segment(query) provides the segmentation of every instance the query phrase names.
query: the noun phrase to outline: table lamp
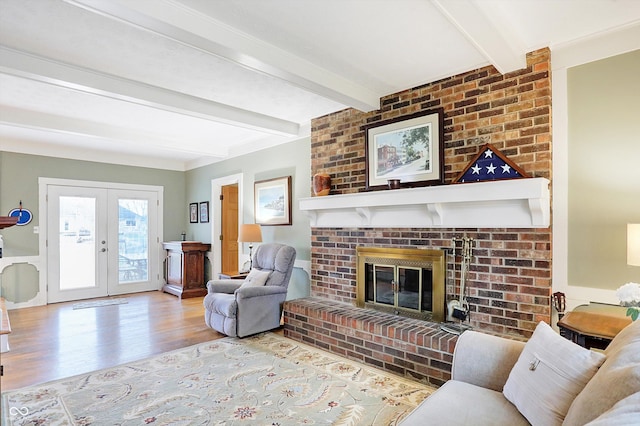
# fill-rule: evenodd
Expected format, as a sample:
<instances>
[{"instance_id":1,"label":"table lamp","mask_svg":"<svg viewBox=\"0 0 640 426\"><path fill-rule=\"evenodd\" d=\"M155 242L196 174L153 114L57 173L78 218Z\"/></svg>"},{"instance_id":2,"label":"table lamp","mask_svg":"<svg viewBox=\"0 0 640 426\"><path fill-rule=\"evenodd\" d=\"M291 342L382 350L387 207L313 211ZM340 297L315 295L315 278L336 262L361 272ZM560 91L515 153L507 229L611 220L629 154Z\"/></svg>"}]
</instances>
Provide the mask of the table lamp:
<instances>
[{"instance_id":1,"label":"table lamp","mask_svg":"<svg viewBox=\"0 0 640 426\"><path fill-rule=\"evenodd\" d=\"M640 224L627 224L627 264L634 266L640 266Z\"/></svg>"},{"instance_id":2,"label":"table lamp","mask_svg":"<svg viewBox=\"0 0 640 426\"><path fill-rule=\"evenodd\" d=\"M249 243L250 255L250 270L252 267L252 250L254 242L262 242L262 238L260 225L256 224L242 224L239 230L238 235L238 242L242 243L247 242Z\"/></svg>"}]
</instances>

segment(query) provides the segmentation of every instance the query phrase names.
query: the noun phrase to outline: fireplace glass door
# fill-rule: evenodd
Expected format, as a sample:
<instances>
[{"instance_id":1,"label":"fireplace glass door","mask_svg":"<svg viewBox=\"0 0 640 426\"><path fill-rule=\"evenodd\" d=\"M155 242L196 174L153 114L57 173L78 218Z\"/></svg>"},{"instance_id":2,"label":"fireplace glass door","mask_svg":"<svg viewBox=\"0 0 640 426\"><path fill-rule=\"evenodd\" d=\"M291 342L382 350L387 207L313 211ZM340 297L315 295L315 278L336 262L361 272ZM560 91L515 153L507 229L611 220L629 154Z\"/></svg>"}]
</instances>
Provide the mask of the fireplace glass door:
<instances>
[{"instance_id":1,"label":"fireplace glass door","mask_svg":"<svg viewBox=\"0 0 640 426\"><path fill-rule=\"evenodd\" d=\"M372 278L369 283L368 288L371 290L367 296L367 301L375 301L375 303L393 306L395 306L395 267L383 265L372 265Z\"/></svg>"},{"instance_id":2,"label":"fireplace glass door","mask_svg":"<svg viewBox=\"0 0 640 426\"><path fill-rule=\"evenodd\" d=\"M418 312L425 310L432 311L432 274L430 270L418 267L372 264L366 264L365 269L367 277L366 281L365 302L397 308L402 308Z\"/></svg>"},{"instance_id":3,"label":"fireplace glass door","mask_svg":"<svg viewBox=\"0 0 640 426\"><path fill-rule=\"evenodd\" d=\"M443 321L445 305L444 299L445 285L445 251L436 249L416 249L377 247L357 247L356 306L429 321Z\"/></svg>"},{"instance_id":4,"label":"fireplace glass door","mask_svg":"<svg viewBox=\"0 0 640 426\"><path fill-rule=\"evenodd\" d=\"M422 310L422 300L421 296L423 293L423 278L418 268L397 267L398 277L397 306L420 311ZM430 305L424 309L431 310Z\"/></svg>"}]
</instances>

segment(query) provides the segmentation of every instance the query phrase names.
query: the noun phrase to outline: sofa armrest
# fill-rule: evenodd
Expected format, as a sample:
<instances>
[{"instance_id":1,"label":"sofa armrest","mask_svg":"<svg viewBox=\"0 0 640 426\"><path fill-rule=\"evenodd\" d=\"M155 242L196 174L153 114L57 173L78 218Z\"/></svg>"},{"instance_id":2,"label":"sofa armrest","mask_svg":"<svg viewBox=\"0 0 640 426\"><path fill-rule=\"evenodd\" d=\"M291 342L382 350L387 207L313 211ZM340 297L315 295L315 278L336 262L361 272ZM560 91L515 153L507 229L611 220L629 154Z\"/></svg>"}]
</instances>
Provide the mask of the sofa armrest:
<instances>
[{"instance_id":1,"label":"sofa armrest","mask_svg":"<svg viewBox=\"0 0 640 426\"><path fill-rule=\"evenodd\" d=\"M225 280L211 280L207 283L207 287L208 293L223 293L232 294L243 284L244 280L236 280L229 279Z\"/></svg>"},{"instance_id":2,"label":"sofa armrest","mask_svg":"<svg viewBox=\"0 0 640 426\"><path fill-rule=\"evenodd\" d=\"M515 364L524 346L524 342L517 341L472 331L466 331L460 335L454 350L452 370L452 379L461 381L501 392L512 368Z\"/></svg>"}]
</instances>

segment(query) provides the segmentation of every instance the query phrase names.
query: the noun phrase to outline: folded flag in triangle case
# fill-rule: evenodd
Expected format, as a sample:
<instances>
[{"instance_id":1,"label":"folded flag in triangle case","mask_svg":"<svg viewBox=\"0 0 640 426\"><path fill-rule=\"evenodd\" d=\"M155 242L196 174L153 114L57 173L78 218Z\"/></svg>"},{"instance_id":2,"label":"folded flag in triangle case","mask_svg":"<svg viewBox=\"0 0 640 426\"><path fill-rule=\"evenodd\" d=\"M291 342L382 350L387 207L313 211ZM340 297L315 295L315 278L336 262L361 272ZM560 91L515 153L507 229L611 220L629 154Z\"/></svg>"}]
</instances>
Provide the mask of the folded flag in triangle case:
<instances>
[{"instance_id":1,"label":"folded flag in triangle case","mask_svg":"<svg viewBox=\"0 0 640 426\"><path fill-rule=\"evenodd\" d=\"M476 156L458 176L453 183L477 182L506 179L525 178L529 177L523 170L505 156L497 149L490 144L485 144Z\"/></svg>"}]
</instances>

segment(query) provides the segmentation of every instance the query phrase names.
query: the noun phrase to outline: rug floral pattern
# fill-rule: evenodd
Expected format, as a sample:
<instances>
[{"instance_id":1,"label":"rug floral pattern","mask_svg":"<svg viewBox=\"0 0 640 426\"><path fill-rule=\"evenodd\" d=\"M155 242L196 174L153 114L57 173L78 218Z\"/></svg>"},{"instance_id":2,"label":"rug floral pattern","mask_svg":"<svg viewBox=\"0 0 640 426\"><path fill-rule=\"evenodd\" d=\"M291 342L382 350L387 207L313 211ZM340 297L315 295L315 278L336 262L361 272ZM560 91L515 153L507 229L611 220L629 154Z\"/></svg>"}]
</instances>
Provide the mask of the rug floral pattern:
<instances>
[{"instance_id":1,"label":"rug floral pattern","mask_svg":"<svg viewBox=\"0 0 640 426\"><path fill-rule=\"evenodd\" d=\"M159 355L145 360L9 392L2 394L3 424L12 425L343 425L395 425L432 392L433 388L328 353L271 333L243 339L225 338Z\"/></svg>"}]
</instances>

